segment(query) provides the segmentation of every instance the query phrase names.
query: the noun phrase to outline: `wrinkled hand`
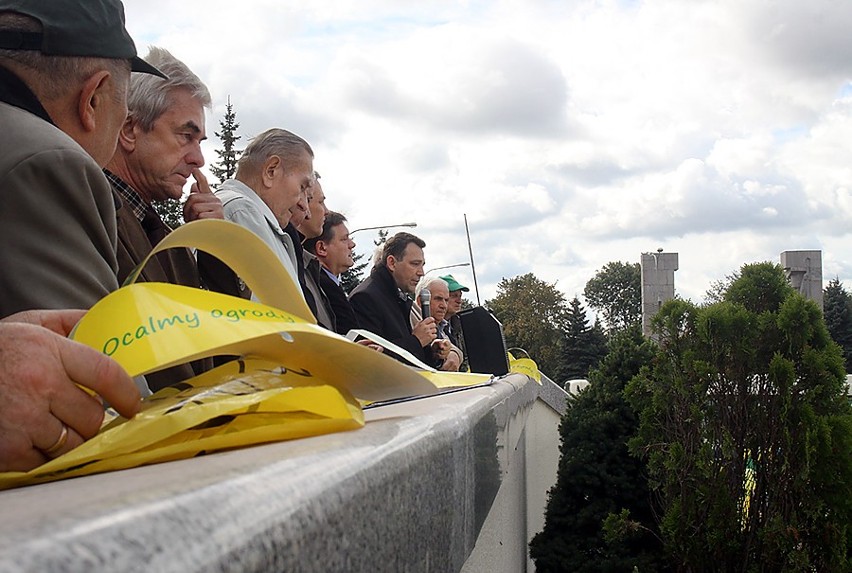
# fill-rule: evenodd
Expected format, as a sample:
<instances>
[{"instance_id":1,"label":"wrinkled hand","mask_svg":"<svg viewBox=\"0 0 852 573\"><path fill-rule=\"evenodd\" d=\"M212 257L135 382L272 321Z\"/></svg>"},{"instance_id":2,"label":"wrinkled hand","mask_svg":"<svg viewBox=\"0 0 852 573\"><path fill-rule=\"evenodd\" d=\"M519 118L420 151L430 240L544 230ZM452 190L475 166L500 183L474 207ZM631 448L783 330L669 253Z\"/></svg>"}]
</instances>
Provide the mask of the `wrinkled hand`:
<instances>
[{"instance_id":1,"label":"wrinkled hand","mask_svg":"<svg viewBox=\"0 0 852 573\"><path fill-rule=\"evenodd\" d=\"M65 338L57 333L71 328L83 311L25 312L0 322L0 471L27 471L47 461L49 457L44 452L55 444L62 433L63 423L67 428L67 440L51 457L62 455L97 433L104 417L102 398L110 403L122 416L131 417L140 409L140 394L133 381L117 362L91 348ZM94 391L98 396L89 395L78 384ZM41 321L47 328L34 323Z\"/></svg>"},{"instance_id":2,"label":"wrinkled hand","mask_svg":"<svg viewBox=\"0 0 852 573\"><path fill-rule=\"evenodd\" d=\"M445 371L455 372L459 371L461 364L461 359L458 353L454 352L450 352L444 360L440 367L440 370Z\"/></svg>"},{"instance_id":3,"label":"wrinkled hand","mask_svg":"<svg viewBox=\"0 0 852 573\"><path fill-rule=\"evenodd\" d=\"M203 173L196 167L192 172L195 182L191 186L189 195L183 207L183 213L184 221L189 222L200 219L224 219L223 207L221 201L212 191Z\"/></svg>"},{"instance_id":4,"label":"wrinkled hand","mask_svg":"<svg viewBox=\"0 0 852 573\"><path fill-rule=\"evenodd\" d=\"M434 318L429 317L422 320L413 327L412 333L418 340L423 347L428 346L432 341L436 339L437 333L437 326Z\"/></svg>"},{"instance_id":5,"label":"wrinkled hand","mask_svg":"<svg viewBox=\"0 0 852 573\"><path fill-rule=\"evenodd\" d=\"M438 359L442 360L446 359L449 353L451 346L451 342L447 339L436 339L431 343L433 355Z\"/></svg>"},{"instance_id":6,"label":"wrinkled hand","mask_svg":"<svg viewBox=\"0 0 852 573\"><path fill-rule=\"evenodd\" d=\"M43 327L64 337L69 335L78 321L85 315L86 310L32 310L20 312L5 318L0 323L9 322L14 322L30 324Z\"/></svg>"}]
</instances>

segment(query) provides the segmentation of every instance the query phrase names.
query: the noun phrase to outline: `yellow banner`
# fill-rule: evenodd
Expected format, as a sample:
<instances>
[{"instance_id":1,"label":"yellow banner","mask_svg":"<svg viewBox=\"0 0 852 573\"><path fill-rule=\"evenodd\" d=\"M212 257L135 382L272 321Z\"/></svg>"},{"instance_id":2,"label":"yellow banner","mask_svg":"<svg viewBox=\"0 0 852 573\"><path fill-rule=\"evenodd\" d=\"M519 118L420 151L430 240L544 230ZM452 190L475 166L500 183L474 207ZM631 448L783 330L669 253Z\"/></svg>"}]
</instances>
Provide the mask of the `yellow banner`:
<instances>
[{"instance_id":1,"label":"yellow banner","mask_svg":"<svg viewBox=\"0 0 852 573\"><path fill-rule=\"evenodd\" d=\"M363 413L357 401L350 395L274 363L256 360L242 360L228 363L183 383L162 390L144 400L142 411L131 420L115 417L105 423L98 435L71 451L29 472L0 473L0 489L190 457L200 453L248 445L360 428L364 423Z\"/></svg>"},{"instance_id":2,"label":"yellow banner","mask_svg":"<svg viewBox=\"0 0 852 573\"><path fill-rule=\"evenodd\" d=\"M262 303L183 286L159 283L134 283L142 264L123 287L100 300L82 319L70 336L112 357L134 377L209 356L227 355L241 358L145 398L142 411L131 420L108 419L97 436L75 449L29 472L0 473L0 489L187 457L222 449L359 428L365 424L360 404L436 393L444 389L488 383L489 375L437 372L420 363L414 368L317 326L300 292L273 252L252 232L226 221L203 220L183 225L168 236L145 260L168 247L199 247L230 265ZM385 344L395 353L405 352L390 343Z\"/></svg>"}]
</instances>

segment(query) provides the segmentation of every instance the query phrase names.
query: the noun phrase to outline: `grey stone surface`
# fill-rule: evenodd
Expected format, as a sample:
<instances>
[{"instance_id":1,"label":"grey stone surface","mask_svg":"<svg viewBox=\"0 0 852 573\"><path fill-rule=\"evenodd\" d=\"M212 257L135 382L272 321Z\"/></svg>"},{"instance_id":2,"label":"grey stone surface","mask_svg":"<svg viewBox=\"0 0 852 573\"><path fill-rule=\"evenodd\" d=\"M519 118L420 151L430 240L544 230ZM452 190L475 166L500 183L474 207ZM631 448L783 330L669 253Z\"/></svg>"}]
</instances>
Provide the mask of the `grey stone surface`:
<instances>
[{"instance_id":1,"label":"grey stone surface","mask_svg":"<svg viewBox=\"0 0 852 573\"><path fill-rule=\"evenodd\" d=\"M510 375L487 386L367 410L368 424L361 430L247 448L179 461L0 492L4 518L0 527L0 571L163 571L410 571L459 571L474 547L481 526L492 507L509 459L506 452L518 447L526 418L542 387L523 376Z\"/></svg>"},{"instance_id":2,"label":"grey stone surface","mask_svg":"<svg viewBox=\"0 0 852 573\"><path fill-rule=\"evenodd\" d=\"M823 309L822 254L820 250L796 250L782 252L780 256L781 265L790 284L805 297L816 302Z\"/></svg>"},{"instance_id":3,"label":"grey stone surface","mask_svg":"<svg viewBox=\"0 0 852 573\"><path fill-rule=\"evenodd\" d=\"M566 412L568 393L560 386L542 374L542 384L539 390L539 399L543 401L555 411L560 416Z\"/></svg>"},{"instance_id":4,"label":"grey stone surface","mask_svg":"<svg viewBox=\"0 0 852 573\"><path fill-rule=\"evenodd\" d=\"M652 337L651 320L665 302L673 298L675 294L675 286L674 273L679 269L679 260L678 253L665 253L661 251L653 253L642 253L640 263L641 277L642 328L645 336Z\"/></svg>"}]
</instances>

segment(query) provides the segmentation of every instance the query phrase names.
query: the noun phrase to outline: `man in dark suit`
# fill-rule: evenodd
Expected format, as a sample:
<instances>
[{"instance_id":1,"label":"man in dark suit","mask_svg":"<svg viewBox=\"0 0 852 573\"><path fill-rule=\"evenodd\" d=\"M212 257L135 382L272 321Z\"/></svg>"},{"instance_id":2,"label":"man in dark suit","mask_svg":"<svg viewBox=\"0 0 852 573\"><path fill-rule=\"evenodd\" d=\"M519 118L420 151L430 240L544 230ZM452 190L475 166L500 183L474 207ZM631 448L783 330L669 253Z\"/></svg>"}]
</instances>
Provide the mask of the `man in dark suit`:
<instances>
[{"instance_id":1,"label":"man in dark suit","mask_svg":"<svg viewBox=\"0 0 852 573\"><path fill-rule=\"evenodd\" d=\"M336 331L340 334L345 335L352 329L359 328L358 320L345 292L340 283L340 275L354 265L353 250L356 245L350 237L345 216L337 212L327 211L320 236L306 240L304 244L305 249L314 255L321 265L320 282L320 287L327 297L336 321Z\"/></svg>"},{"instance_id":2,"label":"man in dark suit","mask_svg":"<svg viewBox=\"0 0 852 573\"><path fill-rule=\"evenodd\" d=\"M380 260L373 268L369 277L352 291L350 300L361 326L411 353L414 357L426 363L433 361L431 343L436 339L437 331L435 320L430 316L411 326L409 321L412 303L411 297L420 279L424 274L423 269L425 262L423 251L425 244L423 240L409 233L401 232L393 236L385 243Z\"/></svg>"}]
</instances>

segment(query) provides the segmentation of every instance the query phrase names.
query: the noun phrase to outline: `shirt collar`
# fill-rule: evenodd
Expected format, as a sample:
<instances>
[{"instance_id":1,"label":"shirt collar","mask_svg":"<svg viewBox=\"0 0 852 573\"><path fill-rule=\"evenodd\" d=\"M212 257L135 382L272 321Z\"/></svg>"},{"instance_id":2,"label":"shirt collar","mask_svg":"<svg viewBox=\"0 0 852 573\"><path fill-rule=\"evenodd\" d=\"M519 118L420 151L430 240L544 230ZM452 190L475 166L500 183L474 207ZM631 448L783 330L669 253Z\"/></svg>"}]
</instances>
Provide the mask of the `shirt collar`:
<instances>
[{"instance_id":1,"label":"shirt collar","mask_svg":"<svg viewBox=\"0 0 852 573\"><path fill-rule=\"evenodd\" d=\"M322 270L336 283L334 284L340 285L340 277L335 275L328 269L323 265L321 265Z\"/></svg>"},{"instance_id":2,"label":"shirt collar","mask_svg":"<svg viewBox=\"0 0 852 573\"><path fill-rule=\"evenodd\" d=\"M149 206L143 201L138 193L128 184L119 177L106 169L102 170L113 188L119 195L122 200L131 208L136 218L141 222Z\"/></svg>"}]
</instances>

